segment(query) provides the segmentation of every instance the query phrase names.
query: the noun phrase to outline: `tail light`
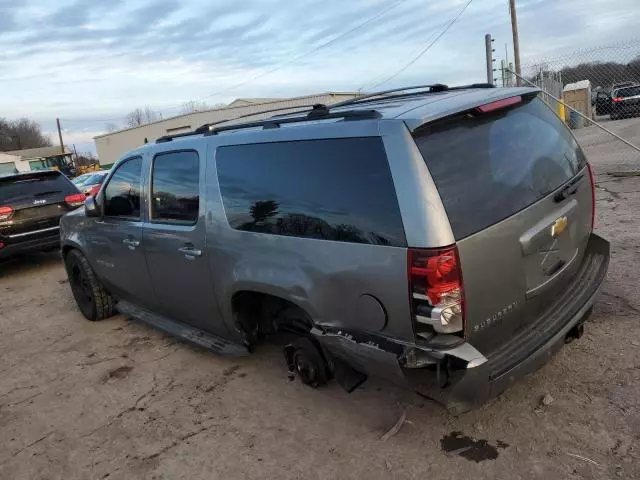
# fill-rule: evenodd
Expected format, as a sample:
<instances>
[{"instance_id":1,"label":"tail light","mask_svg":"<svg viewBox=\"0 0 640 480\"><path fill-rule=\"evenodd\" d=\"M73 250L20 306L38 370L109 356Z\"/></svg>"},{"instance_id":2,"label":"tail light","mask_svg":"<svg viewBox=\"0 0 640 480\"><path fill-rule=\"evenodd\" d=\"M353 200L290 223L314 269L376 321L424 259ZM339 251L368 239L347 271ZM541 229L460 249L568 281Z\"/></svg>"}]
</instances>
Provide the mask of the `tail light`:
<instances>
[{"instance_id":1,"label":"tail light","mask_svg":"<svg viewBox=\"0 0 640 480\"><path fill-rule=\"evenodd\" d=\"M100 185L97 185L93 187L87 192L87 197L96 196L100 190Z\"/></svg>"},{"instance_id":2,"label":"tail light","mask_svg":"<svg viewBox=\"0 0 640 480\"><path fill-rule=\"evenodd\" d=\"M440 249L408 249L408 270L412 315L416 323L417 333L458 333L464 336L464 300L462 280L459 258L456 245Z\"/></svg>"},{"instance_id":3,"label":"tail light","mask_svg":"<svg viewBox=\"0 0 640 480\"><path fill-rule=\"evenodd\" d=\"M498 110L502 109L518 104L522 102L522 96L515 96L504 99L492 102L479 106L475 109L477 113L487 113Z\"/></svg>"},{"instance_id":4,"label":"tail light","mask_svg":"<svg viewBox=\"0 0 640 480\"><path fill-rule=\"evenodd\" d=\"M0 206L0 221L5 221L9 219L13 214L14 211L12 207L8 206Z\"/></svg>"},{"instance_id":5,"label":"tail light","mask_svg":"<svg viewBox=\"0 0 640 480\"><path fill-rule=\"evenodd\" d=\"M85 200L85 195L81 193L76 193L78 194L67 195L65 198L65 202L71 207L78 207L84 204Z\"/></svg>"},{"instance_id":6,"label":"tail light","mask_svg":"<svg viewBox=\"0 0 640 480\"><path fill-rule=\"evenodd\" d=\"M612 101L615 103L618 103L624 100L624 97L615 97L613 99L612 97Z\"/></svg>"},{"instance_id":7,"label":"tail light","mask_svg":"<svg viewBox=\"0 0 640 480\"><path fill-rule=\"evenodd\" d=\"M591 164L587 162L587 167L589 175L590 180L592 197L591 212L591 230L593 231L595 223L595 215L596 203L595 194L596 196L595 187L595 176L593 172Z\"/></svg>"}]
</instances>

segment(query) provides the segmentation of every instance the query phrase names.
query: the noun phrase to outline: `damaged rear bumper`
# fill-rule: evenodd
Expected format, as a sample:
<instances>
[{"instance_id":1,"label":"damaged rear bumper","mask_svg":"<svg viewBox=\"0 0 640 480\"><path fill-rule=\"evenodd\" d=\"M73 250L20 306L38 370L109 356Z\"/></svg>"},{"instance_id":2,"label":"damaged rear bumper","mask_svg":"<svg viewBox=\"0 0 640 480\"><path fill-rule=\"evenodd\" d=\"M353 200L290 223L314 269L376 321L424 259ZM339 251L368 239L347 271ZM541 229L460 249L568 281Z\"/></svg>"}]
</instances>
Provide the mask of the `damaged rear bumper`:
<instances>
[{"instance_id":1,"label":"damaged rear bumper","mask_svg":"<svg viewBox=\"0 0 640 480\"><path fill-rule=\"evenodd\" d=\"M404 342L379 335L359 332L349 332L335 328L317 329L312 330L314 338L324 347L328 357L337 359L359 372L389 380L394 383L414 389L420 393L444 404L451 413L459 414L483 403L502 392L520 378L538 369L550 359L585 320L589 313L607 273L609 261L609 242L593 234L582 264L560 304L551 308L541 322L546 328L531 330L518 335L502 348L486 357L470 344L455 336L439 336L440 345Z\"/></svg>"}]
</instances>

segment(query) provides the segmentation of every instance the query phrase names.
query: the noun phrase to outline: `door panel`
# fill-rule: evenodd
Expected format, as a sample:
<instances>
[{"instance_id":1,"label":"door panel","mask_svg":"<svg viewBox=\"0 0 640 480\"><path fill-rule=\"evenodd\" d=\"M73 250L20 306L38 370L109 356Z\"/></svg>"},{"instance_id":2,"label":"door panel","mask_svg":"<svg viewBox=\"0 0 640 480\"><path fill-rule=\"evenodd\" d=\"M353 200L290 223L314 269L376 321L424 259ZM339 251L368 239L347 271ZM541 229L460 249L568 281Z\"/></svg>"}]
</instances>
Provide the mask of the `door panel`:
<instances>
[{"instance_id":1,"label":"door panel","mask_svg":"<svg viewBox=\"0 0 640 480\"><path fill-rule=\"evenodd\" d=\"M142 221L135 222L109 219L104 220L95 222L87 234L87 241L90 251L90 255L94 262L94 269L107 288L118 297L125 299L144 307L152 309L157 305L150 281L142 247L143 239Z\"/></svg>"},{"instance_id":2,"label":"door panel","mask_svg":"<svg viewBox=\"0 0 640 480\"><path fill-rule=\"evenodd\" d=\"M196 150L160 153L154 157L152 166L149 211L149 219L144 228L144 249L152 285L159 303L160 311L175 320L184 322L212 333L228 335L227 329L223 326L214 293L213 284L205 252L205 219L200 209L200 179L204 177L200 160L205 154L199 155Z\"/></svg>"},{"instance_id":3,"label":"door panel","mask_svg":"<svg viewBox=\"0 0 640 480\"><path fill-rule=\"evenodd\" d=\"M119 164L99 198L103 216L86 231L87 243L96 273L112 293L135 304L152 309L156 307L156 301L149 278L143 250L143 225L141 204L142 194L142 166L143 162L141 157L132 157Z\"/></svg>"}]
</instances>

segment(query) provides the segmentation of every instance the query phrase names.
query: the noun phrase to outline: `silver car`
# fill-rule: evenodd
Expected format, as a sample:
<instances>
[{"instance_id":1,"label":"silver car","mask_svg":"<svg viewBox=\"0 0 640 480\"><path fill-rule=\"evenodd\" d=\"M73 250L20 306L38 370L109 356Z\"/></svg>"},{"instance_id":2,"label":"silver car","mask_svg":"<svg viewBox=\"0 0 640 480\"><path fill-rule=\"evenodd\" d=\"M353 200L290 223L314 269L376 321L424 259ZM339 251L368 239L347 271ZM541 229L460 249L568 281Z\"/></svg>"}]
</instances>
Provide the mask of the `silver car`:
<instances>
[{"instance_id":1,"label":"silver car","mask_svg":"<svg viewBox=\"0 0 640 480\"><path fill-rule=\"evenodd\" d=\"M221 354L238 355L253 351L264 338L276 334L287 341L284 350L287 367L308 385L319 386L333 378L350 392L371 374L414 389L443 403L454 413L462 412L505 390L516 379L538 368L567 341L579 337L609 266L609 243L593 233L594 207L594 174L572 134L531 88L496 88L481 84L460 87L433 85L376 93L331 106L318 105L257 121L222 125L210 124L188 133L164 137L127 154L114 166L97 196L86 200L85 208L65 215L60 226L63 255L75 299L86 319L99 321L119 311Z\"/></svg>"}]
</instances>

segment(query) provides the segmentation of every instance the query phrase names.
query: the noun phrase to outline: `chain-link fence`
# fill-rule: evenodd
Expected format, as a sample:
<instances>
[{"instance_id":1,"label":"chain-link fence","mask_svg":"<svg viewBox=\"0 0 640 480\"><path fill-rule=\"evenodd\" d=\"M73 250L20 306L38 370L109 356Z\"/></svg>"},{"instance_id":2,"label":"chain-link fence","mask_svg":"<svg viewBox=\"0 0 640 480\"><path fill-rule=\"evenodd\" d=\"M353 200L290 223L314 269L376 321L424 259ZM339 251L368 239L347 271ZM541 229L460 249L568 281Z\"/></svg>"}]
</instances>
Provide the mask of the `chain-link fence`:
<instances>
[{"instance_id":1,"label":"chain-link fence","mask_svg":"<svg viewBox=\"0 0 640 480\"><path fill-rule=\"evenodd\" d=\"M536 85L544 91L542 97L571 128L589 157L600 172L640 170L640 71L640 39L586 50L576 51L555 57L523 62L520 84L525 85ZM517 77L510 65L503 64L498 82L505 86L517 85Z\"/></svg>"}]
</instances>

